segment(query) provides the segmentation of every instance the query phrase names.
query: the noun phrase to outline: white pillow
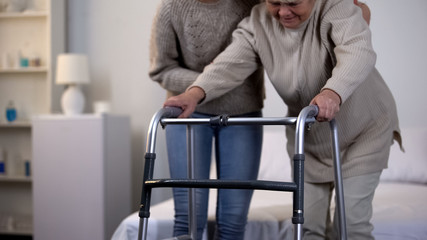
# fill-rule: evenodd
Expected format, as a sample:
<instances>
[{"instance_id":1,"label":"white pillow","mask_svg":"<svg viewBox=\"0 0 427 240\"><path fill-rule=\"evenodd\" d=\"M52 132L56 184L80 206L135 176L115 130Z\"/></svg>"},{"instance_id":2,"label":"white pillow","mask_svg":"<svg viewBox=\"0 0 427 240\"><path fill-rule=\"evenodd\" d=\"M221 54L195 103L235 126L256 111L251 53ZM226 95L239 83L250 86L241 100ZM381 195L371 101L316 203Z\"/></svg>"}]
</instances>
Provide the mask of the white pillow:
<instances>
[{"instance_id":1,"label":"white pillow","mask_svg":"<svg viewBox=\"0 0 427 240\"><path fill-rule=\"evenodd\" d=\"M292 181L291 172L291 163L288 156L286 148L286 139L285 128L282 126L269 126L264 128L263 143L261 157L260 167L257 180L275 181L290 182ZM214 159L211 164L210 179L217 179L216 172L216 166ZM215 156L212 156L213 160Z\"/></svg>"},{"instance_id":2,"label":"white pillow","mask_svg":"<svg viewBox=\"0 0 427 240\"><path fill-rule=\"evenodd\" d=\"M381 176L381 181L408 182L426 184L427 182L427 128L406 128L401 131L403 144L405 152L401 151L399 146L396 142L392 145L389 160L388 168L384 170Z\"/></svg>"},{"instance_id":3,"label":"white pillow","mask_svg":"<svg viewBox=\"0 0 427 240\"><path fill-rule=\"evenodd\" d=\"M381 181L406 182L427 184L427 128L406 128L401 131L405 152L402 152L398 143L394 143L391 148L388 168L384 170L381 176ZM265 127L264 131L263 152L262 150L261 164L258 179L263 180L286 181L291 181L291 167L289 158L286 149L286 140L284 128L279 130L275 129L273 130Z\"/></svg>"},{"instance_id":4,"label":"white pillow","mask_svg":"<svg viewBox=\"0 0 427 240\"><path fill-rule=\"evenodd\" d=\"M263 148L262 148L260 168L258 176L258 180L263 180L292 182L291 171L291 164L286 148L286 142L285 127L273 127L269 126L264 128Z\"/></svg>"}]
</instances>

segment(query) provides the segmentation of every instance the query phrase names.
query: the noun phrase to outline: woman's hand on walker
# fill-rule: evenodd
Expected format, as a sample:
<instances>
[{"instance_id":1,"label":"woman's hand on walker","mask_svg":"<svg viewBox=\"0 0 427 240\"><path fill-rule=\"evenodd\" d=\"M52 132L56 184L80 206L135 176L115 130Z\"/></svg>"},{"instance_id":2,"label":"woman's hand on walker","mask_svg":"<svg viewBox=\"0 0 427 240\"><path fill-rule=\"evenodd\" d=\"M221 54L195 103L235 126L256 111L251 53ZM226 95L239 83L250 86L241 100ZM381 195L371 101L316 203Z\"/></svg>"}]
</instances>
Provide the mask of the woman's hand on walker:
<instances>
[{"instance_id":1,"label":"woman's hand on walker","mask_svg":"<svg viewBox=\"0 0 427 240\"><path fill-rule=\"evenodd\" d=\"M198 103L205 98L205 94L204 90L199 87L192 87L185 92L179 95L168 98L163 105L165 107L178 107L182 109L184 111L177 117L180 118L186 118L190 116L195 110Z\"/></svg>"},{"instance_id":2,"label":"woman's hand on walker","mask_svg":"<svg viewBox=\"0 0 427 240\"><path fill-rule=\"evenodd\" d=\"M336 113L338 112L340 108L341 100L340 96L335 92L332 90L328 89L324 89L324 90L314 97L310 104L313 104L318 106L319 110L316 120L320 122L330 121L335 118Z\"/></svg>"}]
</instances>

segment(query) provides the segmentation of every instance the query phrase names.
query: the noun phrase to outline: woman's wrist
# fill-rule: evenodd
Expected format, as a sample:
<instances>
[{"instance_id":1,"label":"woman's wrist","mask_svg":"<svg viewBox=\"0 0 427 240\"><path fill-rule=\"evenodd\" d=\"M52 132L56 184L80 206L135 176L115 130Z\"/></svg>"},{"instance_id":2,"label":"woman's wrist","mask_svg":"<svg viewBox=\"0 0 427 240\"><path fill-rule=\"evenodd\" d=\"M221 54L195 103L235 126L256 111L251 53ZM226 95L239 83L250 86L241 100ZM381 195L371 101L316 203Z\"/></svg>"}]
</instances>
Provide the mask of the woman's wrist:
<instances>
[{"instance_id":1,"label":"woman's wrist","mask_svg":"<svg viewBox=\"0 0 427 240\"><path fill-rule=\"evenodd\" d=\"M205 98L206 95L204 90L200 87L196 86L191 86L186 92L191 98L196 100L198 102L196 103L201 103Z\"/></svg>"}]
</instances>

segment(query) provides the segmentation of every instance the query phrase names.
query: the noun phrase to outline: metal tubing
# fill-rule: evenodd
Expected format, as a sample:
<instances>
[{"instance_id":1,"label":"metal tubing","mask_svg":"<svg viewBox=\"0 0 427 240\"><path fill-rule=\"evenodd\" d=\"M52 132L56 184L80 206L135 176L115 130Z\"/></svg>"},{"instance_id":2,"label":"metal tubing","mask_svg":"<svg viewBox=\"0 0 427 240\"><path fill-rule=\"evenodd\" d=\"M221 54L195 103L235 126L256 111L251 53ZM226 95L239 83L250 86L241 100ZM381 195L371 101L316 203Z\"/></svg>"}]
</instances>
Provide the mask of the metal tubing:
<instances>
[{"instance_id":1,"label":"metal tubing","mask_svg":"<svg viewBox=\"0 0 427 240\"><path fill-rule=\"evenodd\" d=\"M189 224L188 228L189 234L193 240L197 238L197 225L196 202L196 195L195 188L188 188L188 200L189 198L188 204ZM195 143L194 138L194 129L191 125L187 125L187 174L189 179L195 179L195 170L194 166L195 162L195 156L194 147Z\"/></svg>"},{"instance_id":2,"label":"metal tubing","mask_svg":"<svg viewBox=\"0 0 427 240\"><path fill-rule=\"evenodd\" d=\"M303 224L295 224L294 227L294 239L302 239L303 237Z\"/></svg>"},{"instance_id":3,"label":"metal tubing","mask_svg":"<svg viewBox=\"0 0 427 240\"><path fill-rule=\"evenodd\" d=\"M139 223L138 239L140 240L143 239L145 240L147 237L148 222L148 218L140 218Z\"/></svg>"},{"instance_id":4,"label":"metal tubing","mask_svg":"<svg viewBox=\"0 0 427 240\"><path fill-rule=\"evenodd\" d=\"M225 116L218 121L212 121L208 118L192 119L171 119L167 117L176 117L180 115L183 110L175 108L164 108L158 111L152 118L147 136L146 152L154 154L157 128L159 123L163 125L172 124L184 124L188 125L203 124L216 124L220 126L233 125L296 125L295 141L294 172L294 183L284 183L263 181L251 182L252 181L222 182L217 182L218 186L214 186L211 180L195 180L191 181L168 179L153 180L152 176L154 164L154 159L151 159L150 169L144 175L148 175L148 179L144 176L143 191L145 187L150 189L153 187L181 186L195 187L203 187L245 188L269 190L288 191L294 192L294 239L302 239L303 235L303 225L304 169L304 133L306 124L311 124L315 122L314 118L318 112L317 106L311 105L302 110L297 118L229 118ZM346 234L343 189L342 184L341 168L339 156L338 135L335 120L330 123L332 133L332 137L334 148L334 161L337 203L340 221L340 232L341 240L346 240ZM140 221L140 231L138 237L141 240L141 235L146 239L148 219L143 217ZM194 147L194 133L191 133L187 140L190 146L189 151L189 161L193 162L189 166L194 164L194 153L190 153ZM197 223L194 210L190 211L189 216ZM195 195L194 191L190 198L189 202L195 202ZM197 227L191 223L190 228L196 230L189 232L197 232ZM193 169L189 169L190 179L194 177ZM191 235L192 239L196 239L196 235ZM147 191L148 199L151 191ZM190 127L187 132L192 132ZM149 209L149 200L147 208Z\"/></svg>"},{"instance_id":5,"label":"metal tubing","mask_svg":"<svg viewBox=\"0 0 427 240\"><path fill-rule=\"evenodd\" d=\"M230 118L226 121L227 125L295 125L297 118L295 117L269 117L271 118L263 117L257 117L239 118ZM211 119L209 118L201 118L179 119L166 119L161 119L161 125L169 125L173 124L176 125L199 124L209 124ZM307 123L311 123L315 122L315 118L306 118Z\"/></svg>"},{"instance_id":6,"label":"metal tubing","mask_svg":"<svg viewBox=\"0 0 427 240\"><path fill-rule=\"evenodd\" d=\"M165 117L177 117L182 110L175 108L163 108L159 110L155 114L151 119L147 135L146 146L145 162L144 167L144 173L142 187L140 209L140 221L138 235L138 240L146 240L147 236L148 222L151 194L151 188L148 188L145 184L146 181L153 178L155 155L155 147L157 131L160 120Z\"/></svg>"},{"instance_id":7,"label":"metal tubing","mask_svg":"<svg viewBox=\"0 0 427 240\"><path fill-rule=\"evenodd\" d=\"M304 152L304 137L305 125L310 118L314 118L318 112L318 107L314 105L310 105L302 109L297 119L296 124L295 143L294 166L294 181L297 186L297 190L293 194L293 216L292 221L294 225L294 240L301 240L303 234L302 229L302 225L304 222L304 163L305 159Z\"/></svg>"},{"instance_id":8,"label":"metal tubing","mask_svg":"<svg viewBox=\"0 0 427 240\"><path fill-rule=\"evenodd\" d=\"M339 234L341 240L346 240L347 238L346 224L345 213L344 194L342 177L339 145L337 125L335 120L330 121L330 125L332 136L333 148L335 179L335 188L337 203L336 207L338 211L339 225Z\"/></svg>"},{"instance_id":9,"label":"metal tubing","mask_svg":"<svg viewBox=\"0 0 427 240\"><path fill-rule=\"evenodd\" d=\"M169 109L163 108L156 112L156 113L152 118L149 125L146 142L146 152L150 153L154 153L155 151L155 146L157 131L160 120L165 116L163 115L168 115L169 111L167 110Z\"/></svg>"},{"instance_id":10,"label":"metal tubing","mask_svg":"<svg viewBox=\"0 0 427 240\"><path fill-rule=\"evenodd\" d=\"M229 189L249 189L260 190L281 191L294 192L297 188L296 184L292 182L279 182L273 181L251 180L232 180L210 179L170 179L153 179L145 182L146 186L161 188L177 187L184 188L206 188Z\"/></svg>"},{"instance_id":11,"label":"metal tubing","mask_svg":"<svg viewBox=\"0 0 427 240\"><path fill-rule=\"evenodd\" d=\"M314 105L310 105L304 108L303 108L299 115L297 119L296 125L295 144L295 154L304 154L304 138L305 124L309 122L308 120L310 119L314 119L318 112L318 107Z\"/></svg>"}]
</instances>

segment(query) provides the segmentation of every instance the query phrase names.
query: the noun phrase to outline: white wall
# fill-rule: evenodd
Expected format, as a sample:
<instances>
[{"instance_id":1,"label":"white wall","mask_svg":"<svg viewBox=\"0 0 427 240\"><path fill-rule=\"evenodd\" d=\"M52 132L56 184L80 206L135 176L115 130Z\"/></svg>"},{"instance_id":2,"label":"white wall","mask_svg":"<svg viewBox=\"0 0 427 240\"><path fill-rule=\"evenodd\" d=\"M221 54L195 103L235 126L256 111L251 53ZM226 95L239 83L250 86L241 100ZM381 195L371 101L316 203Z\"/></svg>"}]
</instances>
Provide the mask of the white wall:
<instances>
[{"instance_id":1,"label":"white wall","mask_svg":"<svg viewBox=\"0 0 427 240\"><path fill-rule=\"evenodd\" d=\"M150 119L155 112L161 108L163 102L166 98L165 91L148 78L148 61L149 39L152 20L159 0L126 0L122 1L110 0L68 0L68 51L85 53L89 55L91 67L92 83L84 88L87 99L86 111L91 113L93 101L106 100L111 101L113 113L131 115L133 172L132 178L133 186L133 200L132 205L134 209L138 208L142 176L142 164L145 151L145 137ZM167 169L163 135L160 131L156 151L158 160L156 166L158 170ZM166 194L161 190L154 190L152 202L154 203L170 195L168 190Z\"/></svg>"},{"instance_id":2,"label":"white wall","mask_svg":"<svg viewBox=\"0 0 427 240\"><path fill-rule=\"evenodd\" d=\"M132 206L138 207L139 200L143 155L145 151L145 136L151 116L160 108L165 98L165 92L148 78L148 44L152 19L154 15L159 0L68 0L68 51L85 53L89 54L93 82L84 88L89 103L99 100L107 100L111 101L114 113L126 114L131 116L132 121L133 173L134 193ZM403 6L402 1L394 0L366 0L372 11L371 26L373 34L373 43L378 55L377 67L389 85L396 99L402 127L415 126L420 126L427 117L426 108L422 100L427 87L427 26L427 0L407 0ZM267 87L267 97L263 116L284 116L286 108L268 82ZM161 176L167 176L167 168L163 134L160 132L158 141L156 169L163 172ZM155 190L152 201L154 203L170 195L169 191ZM92 106L88 104L86 112L92 111Z\"/></svg>"},{"instance_id":3,"label":"white wall","mask_svg":"<svg viewBox=\"0 0 427 240\"><path fill-rule=\"evenodd\" d=\"M401 1L395 0L369 0L368 3L372 10L372 19L371 24L373 35L373 43L378 56L377 61L377 67L388 84L395 97L397 104L401 127L416 126L425 125L424 119L426 119L427 115L425 104L425 98L427 86L427 1L423 0L411 0L405 1L404 7Z\"/></svg>"}]
</instances>

